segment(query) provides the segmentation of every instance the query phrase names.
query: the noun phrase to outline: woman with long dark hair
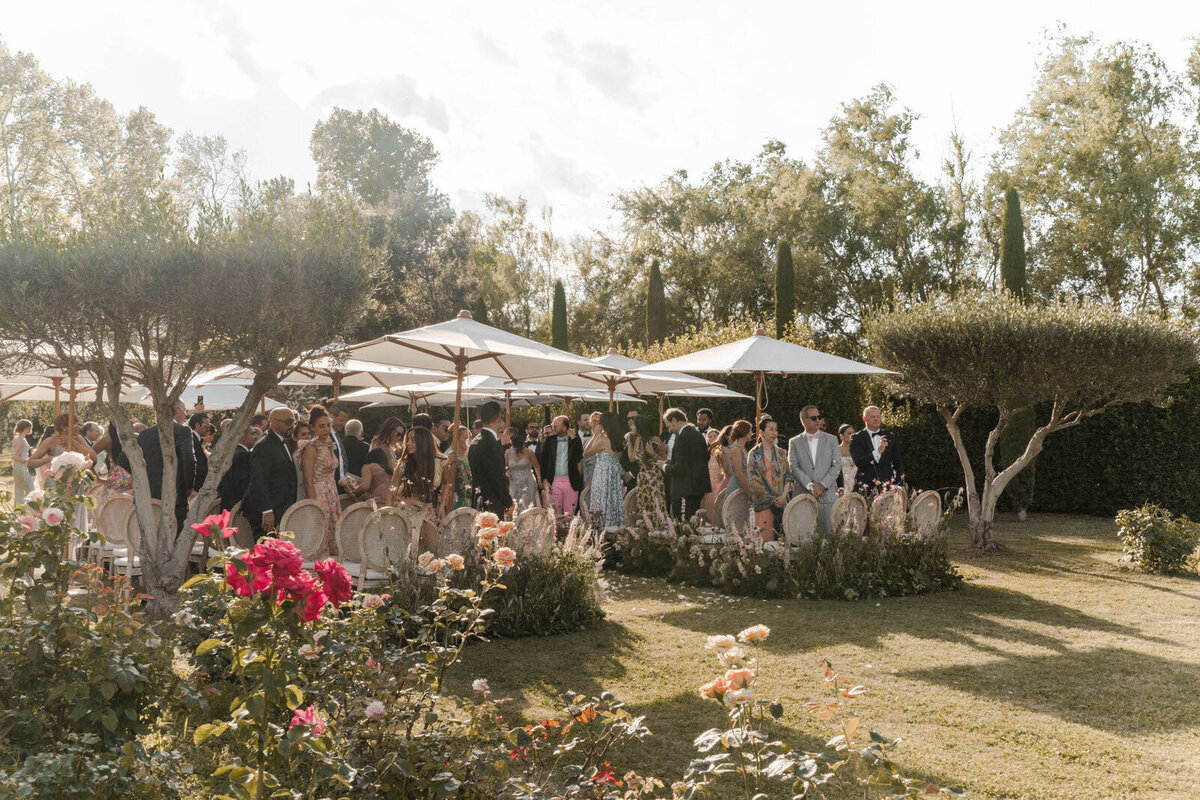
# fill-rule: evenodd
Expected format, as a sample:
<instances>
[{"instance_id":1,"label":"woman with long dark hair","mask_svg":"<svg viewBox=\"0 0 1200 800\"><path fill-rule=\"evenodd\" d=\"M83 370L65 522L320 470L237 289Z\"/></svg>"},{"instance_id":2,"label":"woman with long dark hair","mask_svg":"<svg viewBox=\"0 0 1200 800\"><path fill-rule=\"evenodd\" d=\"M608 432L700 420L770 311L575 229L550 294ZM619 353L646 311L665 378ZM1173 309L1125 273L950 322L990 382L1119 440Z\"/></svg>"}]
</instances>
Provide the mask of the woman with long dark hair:
<instances>
[{"instance_id":1,"label":"woman with long dark hair","mask_svg":"<svg viewBox=\"0 0 1200 800\"><path fill-rule=\"evenodd\" d=\"M93 446L97 453L107 452L106 463L108 467L107 478L101 493L101 500L107 499L111 496L124 493L132 492L132 478L130 474L121 464L123 453L123 448L114 424L110 422L106 432Z\"/></svg>"},{"instance_id":2,"label":"woman with long dark hair","mask_svg":"<svg viewBox=\"0 0 1200 800\"><path fill-rule=\"evenodd\" d=\"M442 476L436 459L436 445L431 431L423 427L412 427L405 438L404 457L394 472L392 502L408 511L411 530L419 532L420 550L432 551L435 545L438 510L436 499Z\"/></svg>"},{"instance_id":3,"label":"woman with long dark hair","mask_svg":"<svg viewBox=\"0 0 1200 800\"><path fill-rule=\"evenodd\" d=\"M524 435L516 428L509 428L511 444L505 456L509 473L509 491L518 512L538 505L538 488L541 484L539 460L527 444Z\"/></svg>"},{"instance_id":4,"label":"woman with long dark hair","mask_svg":"<svg viewBox=\"0 0 1200 800\"><path fill-rule=\"evenodd\" d=\"M341 512L339 492L335 476L338 465L338 456L332 436L332 421L324 407L315 404L310 410L308 425L314 436L298 443L296 455L301 465L306 496L319 502L327 513L326 540L326 550L336 557L335 526Z\"/></svg>"},{"instance_id":5,"label":"woman with long dark hair","mask_svg":"<svg viewBox=\"0 0 1200 800\"><path fill-rule=\"evenodd\" d=\"M639 415L631 420L632 424L626 447L628 460L639 465L635 488L638 514L639 518L647 518L653 521L665 518L668 512L662 466L665 460L665 448L659 438L651 433L649 419Z\"/></svg>"},{"instance_id":6,"label":"woman with long dark hair","mask_svg":"<svg viewBox=\"0 0 1200 800\"><path fill-rule=\"evenodd\" d=\"M754 521L764 541L775 540L777 530L781 528L783 512L792 488L786 451L777 444L777 422L768 415L762 415L759 424L759 443L749 452L746 471L747 479L746 491L750 496L754 514Z\"/></svg>"},{"instance_id":7,"label":"woman with long dark hair","mask_svg":"<svg viewBox=\"0 0 1200 800\"><path fill-rule=\"evenodd\" d=\"M361 473L362 480L359 486L359 494L365 494L382 505L386 505L389 499L394 473L397 465L396 448L402 440L405 431L403 422L394 416L385 419L376 435L372 440Z\"/></svg>"},{"instance_id":8,"label":"woman with long dark hair","mask_svg":"<svg viewBox=\"0 0 1200 800\"><path fill-rule=\"evenodd\" d=\"M624 492L621 479L622 475L619 453L625 439L619 417L611 412L602 412L598 419L593 416L593 436L583 454L584 458L596 456L590 495L590 512L600 517L602 526L607 528L621 525L623 521L623 508Z\"/></svg>"}]
</instances>

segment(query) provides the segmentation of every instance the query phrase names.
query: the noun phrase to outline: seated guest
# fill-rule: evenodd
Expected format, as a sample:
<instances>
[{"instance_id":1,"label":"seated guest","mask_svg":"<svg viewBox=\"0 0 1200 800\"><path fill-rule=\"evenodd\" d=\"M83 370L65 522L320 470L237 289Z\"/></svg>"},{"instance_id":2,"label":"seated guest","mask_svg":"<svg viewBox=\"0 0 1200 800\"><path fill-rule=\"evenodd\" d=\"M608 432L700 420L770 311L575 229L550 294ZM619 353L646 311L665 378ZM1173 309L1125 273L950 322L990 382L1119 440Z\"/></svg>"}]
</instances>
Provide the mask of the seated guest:
<instances>
[{"instance_id":1,"label":"seated guest","mask_svg":"<svg viewBox=\"0 0 1200 800\"><path fill-rule=\"evenodd\" d=\"M764 414L759 421L759 443L748 453L746 474L748 492L754 512L754 523L765 541L773 540L782 524L783 511L788 501L792 486L789 474L787 454L777 443L777 423L770 417Z\"/></svg>"},{"instance_id":2,"label":"seated guest","mask_svg":"<svg viewBox=\"0 0 1200 800\"><path fill-rule=\"evenodd\" d=\"M393 476L397 463L396 450L403 440L405 425L395 416L385 419L378 433L372 441L361 473L362 481L359 487L358 495L367 495L381 505L387 505L389 501Z\"/></svg>"},{"instance_id":3,"label":"seated guest","mask_svg":"<svg viewBox=\"0 0 1200 800\"><path fill-rule=\"evenodd\" d=\"M484 426L482 432L473 438L467 455L474 482L473 492L478 508L503 516L514 504L508 488L508 477L505 462L505 446L499 436L504 424L500 404L489 400L480 407L480 418Z\"/></svg>"},{"instance_id":4,"label":"seated guest","mask_svg":"<svg viewBox=\"0 0 1200 800\"><path fill-rule=\"evenodd\" d=\"M559 516L574 516L579 494L583 487L582 459L583 447L574 430L570 428L568 417L559 415L552 420L551 434L544 439L538 454L539 467L542 488Z\"/></svg>"},{"instance_id":5,"label":"seated guest","mask_svg":"<svg viewBox=\"0 0 1200 800\"><path fill-rule=\"evenodd\" d=\"M250 480L251 450L261 436L261 430L251 425L245 431L237 446L229 468L217 487L222 510L230 510L244 498Z\"/></svg>"},{"instance_id":6,"label":"seated guest","mask_svg":"<svg viewBox=\"0 0 1200 800\"><path fill-rule=\"evenodd\" d=\"M430 430L422 426L414 426L409 432L405 440L403 457L395 471L392 484L392 502L407 512L411 530L418 536L420 552L434 551L439 512L436 500L442 477L436 453L435 440Z\"/></svg>"},{"instance_id":7,"label":"seated guest","mask_svg":"<svg viewBox=\"0 0 1200 800\"><path fill-rule=\"evenodd\" d=\"M343 444L346 452L347 468L347 474L362 478L362 470L371 447L363 439L363 423L357 419L349 419L346 424L344 431Z\"/></svg>"}]
</instances>

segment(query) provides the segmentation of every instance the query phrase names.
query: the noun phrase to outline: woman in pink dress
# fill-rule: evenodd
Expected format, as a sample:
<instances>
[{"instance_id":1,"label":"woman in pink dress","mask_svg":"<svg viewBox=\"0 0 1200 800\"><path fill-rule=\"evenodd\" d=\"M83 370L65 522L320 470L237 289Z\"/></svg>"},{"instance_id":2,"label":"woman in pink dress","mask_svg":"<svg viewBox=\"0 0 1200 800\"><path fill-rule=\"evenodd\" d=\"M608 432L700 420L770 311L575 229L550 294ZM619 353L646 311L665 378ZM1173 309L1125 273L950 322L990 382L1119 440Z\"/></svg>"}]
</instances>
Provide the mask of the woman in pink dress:
<instances>
[{"instance_id":1,"label":"woman in pink dress","mask_svg":"<svg viewBox=\"0 0 1200 800\"><path fill-rule=\"evenodd\" d=\"M307 499L316 499L326 509L327 519L325 535L326 549L330 555L337 557L334 535L336 523L341 511L338 487L335 478L338 461L334 443L331 437L331 421L325 409L317 404L310 409L309 424L313 437L298 444L297 455L300 461Z\"/></svg>"}]
</instances>

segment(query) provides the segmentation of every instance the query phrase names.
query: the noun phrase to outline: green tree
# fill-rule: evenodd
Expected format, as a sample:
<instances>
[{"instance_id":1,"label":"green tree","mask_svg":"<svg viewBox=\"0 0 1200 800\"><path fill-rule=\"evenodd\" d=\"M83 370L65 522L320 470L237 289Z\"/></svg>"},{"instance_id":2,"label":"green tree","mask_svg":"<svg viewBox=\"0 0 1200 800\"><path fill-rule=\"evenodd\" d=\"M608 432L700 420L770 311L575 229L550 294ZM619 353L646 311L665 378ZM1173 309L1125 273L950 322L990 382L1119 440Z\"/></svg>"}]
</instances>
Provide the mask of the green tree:
<instances>
[{"instance_id":1,"label":"green tree","mask_svg":"<svg viewBox=\"0 0 1200 800\"><path fill-rule=\"evenodd\" d=\"M1016 189L1010 188L1005 192L1005 209L1002 223L1001 270L1001 277L1004 287L1020 299L1027 296L1025 234L1022 218L1019 194Z\"/></svg>"},{"instance_id":2,"label":"green tree","mask_svg":"<svg viewBox=\"0 0 1200 800\"><path fill-rule=\"evenodd\" d=\"M487 218L480 226L469 280L487 304L494 325L530 338L545 339L550 335L553 288L561 258L561 244L552 231L552 211L547 208L533 215L524 197L513 200L496 195L486 195Z\"/></svg>"},{"instance_id":3,"label":"green tree","mask_svg":"<svg viewBox=\"0 0 1200 800\"><path fill-rule=\"evenodd\" d=\"M561 350L569 350L567 310L567 303L565 291L561 280L555 280L554 287L552 322L552 345Z\"/></svg>"},{"instance_id":4,"label":"green tree","mask_svg":"<svg viewBox=\"0 0 1200 800\"><path fill-rule=\"evenodd\" d=\"M663 282L658 262L652 260L647 285L646 314L646 343L660 342L667 338L666 315L666 302Z\"/></svg>"},{"instance_id":5,"label":"green tree","mask_svg":"<svg viewBox=\"0 0 1200 800\"><path fill-rule=\"evenodd\" d=\"M788 242L784 241L779 243L777 250L775 282L775 332L776 338L781 338L785 330L790 326L795 324L795 273L790 246Z\"/></svg>"},{"instance_id":6,"label":"green tree","mask_svg":"<svg viewBox=\"0 0 1200 800\"><path fill-rule=\"evenodd\" d=\"M1020 299L1027 298L1025 236L1021 213L1019 193L1010 187L1005 194L1005 210L1002 223L1001 276L1005 289ZM1021 455L1037 426L1033 408L1014 414L1012 421L999 440L998 461L1001 468L1006 467L1015 461ZM1036 460L1032 460L1014 479L1009 490L1010 499L1020 521L1025 521L1035 490Z\"/></svg>"},{"instance_id":7,"label":"green tree","mask_svg":"<svg viewBox=\"0 0 1200 800\"><path fill-rule=\"evenodd\" d=\"M934 404L943 419L963 469L972 545L989 551L997 547L992 531L997 503L1008 485L1042 450L1046 437L1118 404L1159 399L1167 388L1184 380L1196 362L1196 345L1190 332L1180 325L1147 314L1127 315L1097 302L1060 303L1037 307L1025 306L1010 294L973 296L950 300L936 299L872 318L866 330L878 363L901 374L892 389L919 402ZM1016 460L1000 470L994 456L998 441L1018 413L1039 407L1047 409ZM992 410L998 420L988 436L982 454L983 476L977 476L960 427L961 416L967 408Z\"/></svg>"}]
</instances>

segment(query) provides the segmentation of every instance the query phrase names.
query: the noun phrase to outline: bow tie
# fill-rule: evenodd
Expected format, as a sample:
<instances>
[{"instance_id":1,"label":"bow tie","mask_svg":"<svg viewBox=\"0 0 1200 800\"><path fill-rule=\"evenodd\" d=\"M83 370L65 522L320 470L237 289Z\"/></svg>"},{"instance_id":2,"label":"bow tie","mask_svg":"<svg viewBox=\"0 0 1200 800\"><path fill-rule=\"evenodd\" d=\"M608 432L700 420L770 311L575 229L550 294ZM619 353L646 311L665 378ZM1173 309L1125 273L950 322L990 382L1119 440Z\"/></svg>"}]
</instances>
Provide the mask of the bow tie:
<instances>
[{"instance_id":1,"label":"bow tie","mask_svg":"<svg viewBox=\"0 0 1200 800\"><path fill-rule=\"evenodd\" d=\"M873 438L879 437L884 435L883 429L873 432L869 432L872 439Z\"/></svg>"},{"instance_id":2,"label":"bow tie","mask_svg":"<svg viewBox=\"0 0 1200 800\"><path fill-rule=\"evenodd\" d=\"M820 436L819 432L814 434L805 434L806 438L810 441L814 441L819 440Z\"/></svg>"}]
</instances>

